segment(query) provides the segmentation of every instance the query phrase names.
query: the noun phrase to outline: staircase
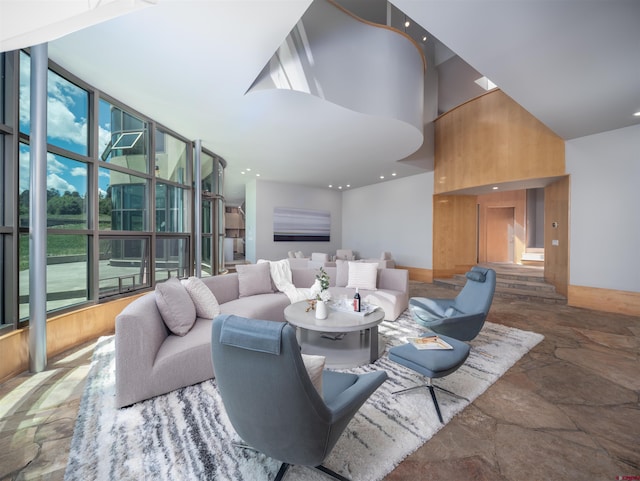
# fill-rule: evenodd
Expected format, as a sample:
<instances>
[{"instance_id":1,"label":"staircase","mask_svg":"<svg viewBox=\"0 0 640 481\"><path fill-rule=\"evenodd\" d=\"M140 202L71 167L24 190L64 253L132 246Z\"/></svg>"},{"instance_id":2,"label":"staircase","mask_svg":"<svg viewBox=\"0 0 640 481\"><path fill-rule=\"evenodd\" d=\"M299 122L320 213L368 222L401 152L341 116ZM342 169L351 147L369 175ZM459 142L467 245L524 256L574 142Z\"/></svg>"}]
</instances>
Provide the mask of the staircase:
<instances>
[{"instance_id":1,"label":"staircase","mask_svg":"<svg viewBox=\"0 0 640 481\"><path fill-rule=\"evenodd\" d=\"M482 264L483 267L490 267L496 271L496 287L495 296L503 298L523 300L551 304L566 304L567 298L557 293L554 286L544 281L544 271L543 267L497 263L491 264ZM434 279L433 283L437 285L461 290L467 280L463 273L447 279Z\"/></svg>"}]
</instances>

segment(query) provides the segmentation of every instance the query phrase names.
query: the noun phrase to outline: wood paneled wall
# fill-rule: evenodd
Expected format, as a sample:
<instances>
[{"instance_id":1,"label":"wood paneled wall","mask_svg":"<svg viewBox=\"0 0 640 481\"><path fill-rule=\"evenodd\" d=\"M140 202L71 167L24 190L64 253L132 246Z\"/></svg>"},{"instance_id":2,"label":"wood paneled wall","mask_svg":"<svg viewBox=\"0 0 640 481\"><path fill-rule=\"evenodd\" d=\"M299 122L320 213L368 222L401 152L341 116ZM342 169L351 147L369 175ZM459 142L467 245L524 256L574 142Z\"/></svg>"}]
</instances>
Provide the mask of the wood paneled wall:
<instances>
[{"instance_id":1,"label":"wood paneled wall","mask_svg":"<svg viewBox=\"0 0 640 481\"><path fill-rule=\"evenodd\" d=\"M500 90L495 90L457 107L438 118L435 123L435 150L434 193L439 194L467 188L520 180L565 175L564 141Z\"/></svg>"},{"instance_id":2,"label":"wood paneled wall","mask_svg":"<svg viewBox=\"0 0 640 481\"><path fill-rule=\"evenodd\" d=\"M544 245L545 249L544 266L545 280L555 286L558 293L566 297L568 297L569 271L569 176L564 177L545 188L544 229Z\"/></svg>"},{"instance_id":3,"label":"wood paneled wall","mask_svg":"<svg viewBox=\"0 0 640 481\"><path fill-rule=\"evenodd\" d=\"M145 293L100 304L52 317L47 320L47 357L51 357L100 336L115 333L115 318L128 304ZM0 382L4 382L5 380L29 369L29 329L25 328L14 331L0 338L0 351L2 355L2 362L0 362Z\"/></svg>"},{"instance_id":4,"label":"wood paneled wall","mask_svg":"<svg viewBox=\"0 0 640 481\"><path fill-rule=\"evenodd\" d=\"M434 195L433 210L433 277L451 277L455 274L464 273L477 263L477 203L476 196L458 196Z\"/></svg>"},{"instance_id":5,"label":"wood paneled wall","mask_svg":"<svg viewBox=\"0 0 640 481\"><path fill-rule=\"evenodd\" d=\"M478 261L481 263L487 262L487 242L489 238L489 234L486 221L488 209L499 207L513 207L514 211L514 230L513 234L514 238L514 262L519 263L526 246L526 190L517 190L519 191L498 192L490 194L478 195L477 202L479 206L479 220Z\"/></svg>"}]
</instances>

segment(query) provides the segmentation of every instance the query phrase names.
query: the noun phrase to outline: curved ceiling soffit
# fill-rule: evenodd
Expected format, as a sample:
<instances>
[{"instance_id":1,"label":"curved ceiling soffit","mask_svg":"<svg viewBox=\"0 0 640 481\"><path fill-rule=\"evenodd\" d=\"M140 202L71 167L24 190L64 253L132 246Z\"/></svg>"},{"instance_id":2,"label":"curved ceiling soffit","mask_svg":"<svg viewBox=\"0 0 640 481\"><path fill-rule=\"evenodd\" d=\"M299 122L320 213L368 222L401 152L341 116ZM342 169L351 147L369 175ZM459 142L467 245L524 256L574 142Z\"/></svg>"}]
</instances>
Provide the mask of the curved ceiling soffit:
<instances>
[{"instance_id":1,"label":"curved ceiling soffit","mask_svg":"<svg viewBox=\"0 0 640 481\"><path fill-rule=\"evenodd\" d=\"M419 148L423 141L423 108L425 61L422 53L413 41L397 30L361 20L329 0L315 0L311 5L248 90L246 94L259 92L263 95L277 91L290 91L301 92L352 111L369 116L368 122L377 117L387 125L393 122L398 129L411 129L411 135L402 136L416 139L407 155L407 144L401 147L406 156Z\"/></svg>"}]
</instances>

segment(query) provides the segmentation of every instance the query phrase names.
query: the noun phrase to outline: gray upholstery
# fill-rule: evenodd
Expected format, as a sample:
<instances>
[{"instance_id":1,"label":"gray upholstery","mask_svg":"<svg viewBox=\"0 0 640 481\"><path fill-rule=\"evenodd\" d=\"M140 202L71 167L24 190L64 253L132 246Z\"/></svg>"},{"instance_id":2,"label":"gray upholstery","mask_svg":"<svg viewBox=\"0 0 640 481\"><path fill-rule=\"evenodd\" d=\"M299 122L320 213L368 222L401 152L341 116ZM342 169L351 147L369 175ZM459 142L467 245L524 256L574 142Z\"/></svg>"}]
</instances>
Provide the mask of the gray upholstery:
<instances>
[{"instance_id":1,"label":"gray upholstery","mask_svg":"<svg viewBox=\"0 0 640 481\"><path fill-rule=\"evenodd\" d=\"M386 372L379 371L358 375L324 370L322 397L314 388L303 363L293 327L285 323L277 323L228 315L221 315L214 319L211 334L211 348L213 363L216 367L216 382L230 421L240 437L251 447L283 463L284 471L289 464L319 466L331 451L343 431L353 416L369 397L387 378ZM279 354L264 351L273 349L273 336L279 336L280 347ZM265 338L264 349L255 349L255 345L262 345L261 338ZM227 343L226 338L233 338L233 343Z\"/></svg>"},{"instance_id":2,"label":"gray upholstery","mask_svg":"<svg viewBox=\"0 0 640 481\"><path fill-rule=\"evenodd\" d=\"M430 379L440 378L444 377L454 372L463 365L469 355L470 349L469 345L456 339L444 336L438 336L452 346L452 350L420 350L410 343L394 347L389 350L389 359L413 370L428 378L428 383L416 387L426 387L429 389L439 420L443 422L441 411L435 393L434 388L439 389L455 396L455 394L433 385ZM395 393L402 393L416 388L409 388Z\"/></svg>"},{"instance_id":3,"label":"gray upholstery","mask_svg":"<svg viewBox=\"0 0 640 481\"><path fill-rule=\"evenodd\" d=\"M492 303L496 284L496 274L493 269L474 266L468 274L466 284L458 295L452 299L433 299L421 297L414 297L409 300L409 309L414 319L420 324L434 332L465 341L471 340L477 336L483 326Z\"/></svg>"},{"instance_id":4,"label":"gray upholstery","mask_svg":"<svg viewBox=\"0 0 640 481\"><path fill-rule=\"evenodd\" d=\"M211 362L209 329L212 320L198 317L191 330L181 337L172 334L167 327L156 304L154 292L150 292L130 303L116 318L116 407L123 407L186 386L198 383L214 377L214 367ZM219 304L221 313L280 322L285 322L284 309L291 303L286 294L279 292L241 297L237 273L229 274L202 278L202 282L211 290ZM408 305L408 270L380 269L378 273L377 291L362 291L363 299L370 293L379 299L378 304L384 309L386 320L395 320ZM292 279L295 286L308 288L314 283L317 269L292 269ZM343 294L352 298L354 290L335 288L336 267L324 267L331 278L330 292L334 295Z\"/></svg>"}]
</instances>

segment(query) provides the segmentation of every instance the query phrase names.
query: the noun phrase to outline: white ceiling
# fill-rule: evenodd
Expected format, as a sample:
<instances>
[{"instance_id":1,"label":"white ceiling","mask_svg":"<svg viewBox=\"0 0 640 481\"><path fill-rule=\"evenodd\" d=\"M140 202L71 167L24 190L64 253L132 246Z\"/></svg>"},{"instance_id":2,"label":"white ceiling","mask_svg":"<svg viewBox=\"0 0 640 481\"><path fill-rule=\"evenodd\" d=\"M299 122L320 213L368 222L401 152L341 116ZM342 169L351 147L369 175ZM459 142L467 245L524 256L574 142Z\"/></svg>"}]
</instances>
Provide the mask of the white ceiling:
<instances>
[{"instance_id":1,"label":"white ceiling","mask_svg":"<svg viewBox=\"0 0 640 481\"><path fill-rule=\"evenodd\" d=\"M214 1L158 0L157 4L49 42L50 58L88 83L190 139L202 139L204 146L227 160L225 195L231 204L242 202L245 182L260 173L260 178L320 187L351 184L352 188L388 180L393 171L400 177L421 172L420 151L408 163L388 156L384 128L356 114L304 94L290 96L244 94L309 5L311 0ZM458 94L460 72L482 73L561 137L570 139L640 123L640 118L632 115L640 109L640 3L636 0L455 0L393 0L393 4L459 56L440 63L440 110L446 110L470 94ZM372 5L372 0L349 0L357 6Z\"/></svg>"}]
</instances>

